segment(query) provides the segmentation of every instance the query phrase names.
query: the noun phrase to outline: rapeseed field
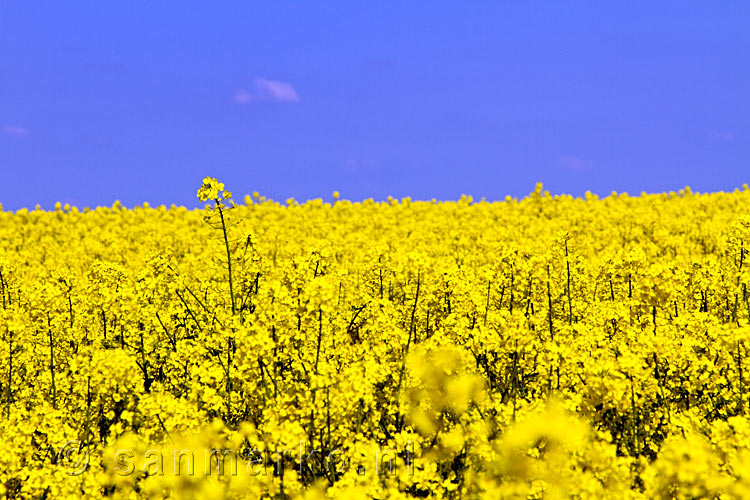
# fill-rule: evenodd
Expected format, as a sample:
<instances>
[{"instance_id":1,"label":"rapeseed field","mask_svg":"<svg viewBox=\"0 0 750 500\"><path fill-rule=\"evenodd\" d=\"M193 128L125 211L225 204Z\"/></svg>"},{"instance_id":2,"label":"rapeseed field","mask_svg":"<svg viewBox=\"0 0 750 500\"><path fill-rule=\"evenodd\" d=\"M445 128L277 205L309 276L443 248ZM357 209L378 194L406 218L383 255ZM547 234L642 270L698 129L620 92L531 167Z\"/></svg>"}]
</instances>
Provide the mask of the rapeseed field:
<instances>
[{"instance_id":1,"label":"rapeseed field","mask_svg":"<svg viewBox=\"0 0 750 500\"><path fill-rule=\"evenodd\" d=\"M689 191L633 196L552 196L540 185L526 198L489 203L466 196L452 202L399 200L351 202L341 199L278 203L255 194L237 202L218 180L206 177L197 194L205 209L153 207L77 209L0 211L0 493L7 498L205 498L342 499L475 498L750 498L750 255L750 189L704 195Z\"/></svg>"}]
</instances>

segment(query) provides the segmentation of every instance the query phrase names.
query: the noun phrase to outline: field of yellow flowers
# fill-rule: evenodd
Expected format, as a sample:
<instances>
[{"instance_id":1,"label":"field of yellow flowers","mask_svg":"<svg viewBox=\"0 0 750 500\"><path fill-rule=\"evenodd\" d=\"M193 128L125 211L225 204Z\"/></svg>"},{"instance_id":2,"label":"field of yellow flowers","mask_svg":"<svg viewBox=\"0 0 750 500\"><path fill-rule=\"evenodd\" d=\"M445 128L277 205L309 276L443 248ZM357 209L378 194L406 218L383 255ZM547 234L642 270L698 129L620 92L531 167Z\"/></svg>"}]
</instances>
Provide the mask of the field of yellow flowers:
<instances>
[{"instance_id":1,"label":"field of yellow flowers","mask_svg":"<svg viewBox=\"0 0 750 500\"><path fill-rule=\"evenodd\" d=\"M552 196L540 186L527 197L490 203L463 196L458 202L344 200L277 203L254 194L237 203L217 180L206 178L198 193L206 208L155 207L34 210L0 211L0 491L7 498L555 498L750 498L750 255L750 189L704 195L689 191L639 196Z\"/></svg>"}]
</instances>

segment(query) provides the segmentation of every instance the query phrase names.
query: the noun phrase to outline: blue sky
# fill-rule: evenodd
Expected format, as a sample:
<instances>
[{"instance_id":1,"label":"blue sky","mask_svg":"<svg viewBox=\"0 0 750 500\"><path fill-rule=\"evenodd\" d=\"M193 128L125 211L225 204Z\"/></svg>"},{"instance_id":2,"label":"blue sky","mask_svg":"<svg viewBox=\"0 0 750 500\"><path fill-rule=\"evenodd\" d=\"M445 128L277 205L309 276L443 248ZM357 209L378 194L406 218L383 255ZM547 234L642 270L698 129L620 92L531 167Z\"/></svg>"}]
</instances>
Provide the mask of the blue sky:
<instances>
[{"instance_id":1,"label":"blue sky","mask_svg":"<svg viewBox=\"0 0 750 500\"><path fill-rule=\"evenodd\" d=\"M553 193L676 191L688 184L696 191L731 190L750 180L750 9L748 2L166 2L37 1L0 0L0 200L6 210L65 202L82 206L110 205L117 198L128 207L139 203L197 205L195 192L205 174L220 178L237 196L256 190L275 200L329 198L335 188L347 199L398 197L456 199L463 193L492 200L528 194L539 180Z\"/></svg>"}]
</instances>

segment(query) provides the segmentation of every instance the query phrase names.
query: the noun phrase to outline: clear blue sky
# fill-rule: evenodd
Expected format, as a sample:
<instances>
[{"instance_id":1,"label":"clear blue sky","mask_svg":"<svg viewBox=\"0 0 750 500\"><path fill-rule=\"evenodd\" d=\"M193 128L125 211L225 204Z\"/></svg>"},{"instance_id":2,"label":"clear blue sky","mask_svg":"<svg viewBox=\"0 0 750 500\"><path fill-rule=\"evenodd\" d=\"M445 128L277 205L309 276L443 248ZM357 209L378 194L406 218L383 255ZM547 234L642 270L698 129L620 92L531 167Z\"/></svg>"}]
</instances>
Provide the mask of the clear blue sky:
<instances>
[{"instance_id":1,"label":"clear blue sky","mask_svg":"<svg viewBox=\"0 0 750 500\"><path fill-rule=\"evenodd\" d=\"M60 201L83 206L109 205L117 198L128 206L141 203L198 205L195 193L204 175L219 177L237 196L256 190L276 200L326 198L337 188L348 199L399 197L456 199L463 193L492 200L528 194L538 180L554 193L669 191L689 185L696 191L731 190L750 180L750 2L342 2L189 2L0 0L0 199L6 210Z\"/></svg>"}]
</instances>

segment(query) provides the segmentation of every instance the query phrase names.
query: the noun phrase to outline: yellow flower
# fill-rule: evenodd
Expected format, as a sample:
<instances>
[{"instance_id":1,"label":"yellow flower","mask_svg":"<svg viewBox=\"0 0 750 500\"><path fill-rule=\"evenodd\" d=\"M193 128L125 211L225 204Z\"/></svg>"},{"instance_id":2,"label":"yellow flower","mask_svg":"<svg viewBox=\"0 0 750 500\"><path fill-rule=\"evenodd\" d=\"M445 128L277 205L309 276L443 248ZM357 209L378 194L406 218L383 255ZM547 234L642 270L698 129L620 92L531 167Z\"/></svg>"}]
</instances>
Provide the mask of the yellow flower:
<instances>
[{"instance_id":1,"label":"yellow flower","mask_svg":"<svg viewBox=\"0 0 750 500\"><path fill-rule=\"evenodd\" d=\"M224 189L224 184L219 182L216 178L207 177L203 178L203 183L197 192L197 196L201 201L214 200L220 199L221 193ZM232 196L230 192L228 196Z\"/></svg>"},{"instance_id":2,"label":"yellow flower","mask_svg":"<svg viewBox=\"0 0 750 500\"><path fill-rule=\"evenodd\" d=\"M750 189L731 193L595 197L552 196L539 185L529 197L500 202L398 200L327 203L322 199L282 204L254 193L239 207L219 180L206 176L197 194L207 210L121 205L82 210L58 203L54 211L0 212L0 416L5 424L0 433L0 495L24 498L230 498L433 498L750 498L750 214Z\"/></svg>"}]
</instances>

